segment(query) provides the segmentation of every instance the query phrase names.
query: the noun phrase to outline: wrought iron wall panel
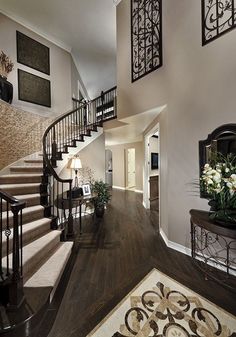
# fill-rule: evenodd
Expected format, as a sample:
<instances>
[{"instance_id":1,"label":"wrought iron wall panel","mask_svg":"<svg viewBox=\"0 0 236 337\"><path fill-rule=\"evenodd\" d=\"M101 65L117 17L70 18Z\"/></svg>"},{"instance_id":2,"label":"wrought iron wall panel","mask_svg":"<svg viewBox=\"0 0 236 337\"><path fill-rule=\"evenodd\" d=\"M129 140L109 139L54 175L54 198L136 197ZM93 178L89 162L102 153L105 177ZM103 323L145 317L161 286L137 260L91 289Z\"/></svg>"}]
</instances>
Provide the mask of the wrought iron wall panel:
<instances>
[{"instance_id":1,"label":"wrought iron wall panel","mask_svg":"<svg viewBox=\"0 0 236 337\"><path fill-rule=\"evenodd\" d=\"M236 0L202 0L202 44L204 45L219 37L223 34L231 30L236 27Z\"/></svg>"},{"instance_id":2,"label":"wrought iron wall panel","mask_svg":"<svg viewBox=\"0 0 236 337\"><path fill-rule=\"evenodd\" d=\"M131 35L132 77L132 82L133 82L139 79L162 66L162 0L131 0Z\"/></svg>"}]
</instances>

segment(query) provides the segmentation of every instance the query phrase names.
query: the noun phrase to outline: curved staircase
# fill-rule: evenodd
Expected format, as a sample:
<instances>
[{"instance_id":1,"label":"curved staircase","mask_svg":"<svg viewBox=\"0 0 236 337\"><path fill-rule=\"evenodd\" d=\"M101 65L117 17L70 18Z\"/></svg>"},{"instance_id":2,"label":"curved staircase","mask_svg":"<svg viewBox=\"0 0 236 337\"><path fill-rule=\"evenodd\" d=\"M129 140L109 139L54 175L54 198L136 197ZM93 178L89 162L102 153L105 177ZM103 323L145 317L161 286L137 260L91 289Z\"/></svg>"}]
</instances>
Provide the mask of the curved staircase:
<instances>
[{"instance_id":1,"label":"curved staircase","mask_svg":"<svg viewBox=\"0 0 236 337\"><path fill-rule=\"evenodd\" d=\"M0 335L12 337L37 336L37 328L45 311L52 300L64 270L68 268L68 261L71 256L73 245L73 238L72 193L72 179L63 179L59 177L61 169L68 163L69 155L75 155L83 148L98 137L102 131L101 127L104 120L115 117L116 88L113 88L91 102L80 104L72 111L56 119L45 131L43 139L43 154L37 154L21 160L4 170L4 174L0 176L0 305ZM66 192L69 199L69 208L67 222L59 216L58 198L63 196Z\"/></svg>"},{"instance_id":2,"label":"curved staircase","mask_svg":"<svg viewBox=\"0 0 236 337\"><path fill-rule=\"evenodd\" d=\"M40 203L41 199L40 194L40 187L42 182L43 170L43 157L36 159L25 160L23 166L14 166L10 167L10 174L0 176L0 188L20 200L26 201L26 208L23 209L22 214L23 225L22 229L23 233L23 278L25 287L41 287L50 286L54 289L70 255L73 244L72 242L60 242L61 230L51 230L51 219L44 216L45 212L44 208ZM6 225L7 219L6 203L3 202L3 209L2 218L3 226ZM8 219L11 228L13 220L13 215L9 213ZM5 235L3 238L3 247L7 244ZM6 263L6 257L2 264ZM10 235L10 246L12 240Z\"/></svg>"}]
</instances>

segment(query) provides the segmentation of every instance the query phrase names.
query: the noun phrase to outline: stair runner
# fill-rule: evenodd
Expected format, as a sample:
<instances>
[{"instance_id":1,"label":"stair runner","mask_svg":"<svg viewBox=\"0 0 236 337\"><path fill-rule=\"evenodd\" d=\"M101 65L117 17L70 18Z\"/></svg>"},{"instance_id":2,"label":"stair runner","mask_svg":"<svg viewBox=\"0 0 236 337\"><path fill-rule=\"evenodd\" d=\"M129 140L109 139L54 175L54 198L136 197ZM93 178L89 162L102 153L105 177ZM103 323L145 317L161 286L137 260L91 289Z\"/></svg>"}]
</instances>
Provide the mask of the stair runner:
<instances>
[{"instance_id":1,"label":"stair runner","mask_svg":"<svg viewBox=\"0 0 236 337\"><path fill-rule=\"evenodd\" d=\"M39 156L38 158L25 160L23 166L12 166L10 169L10 174L0 176L0 188L14 196L18 199L26 201L26 207L23 211L23 263L24 287L52 287L51 300L56 288L71 253L73 242L60 242L61 230L51 230L50 225L51 219L44 217L44 207L40 205L40 186L42 177L43 165L42 157ZM4 226L7 220L6 203L3 206L3 212L2 217ZM4 241L5 236L3 236L3 254L6 254L6 240ZM12 214L9 217L9 223L12 224ZM10 250L12 246L12 238L10 238ZM1 263L6 264L6 256Z\"/></svg>"}]
</instances>

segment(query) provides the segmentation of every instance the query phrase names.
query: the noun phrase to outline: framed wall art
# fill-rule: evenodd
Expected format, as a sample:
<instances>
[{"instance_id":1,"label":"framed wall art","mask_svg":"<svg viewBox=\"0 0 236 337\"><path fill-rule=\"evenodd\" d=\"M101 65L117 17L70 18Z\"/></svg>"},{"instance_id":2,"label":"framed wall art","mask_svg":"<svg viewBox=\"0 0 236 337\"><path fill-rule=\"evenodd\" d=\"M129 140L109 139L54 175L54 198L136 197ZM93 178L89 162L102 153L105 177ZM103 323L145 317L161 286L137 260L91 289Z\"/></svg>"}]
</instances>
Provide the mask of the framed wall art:
<instances>
[{"instance_id":1,"label":"framed wall art","mask_svg":"<svg viewBox=\"0 0 236 337\"><path fill-rule=\"evenodd\" d=\"M163 61L162 50L162 0L131 0L131 59L132 83L162 66Z\"/></svg>"},{"instance_id":2,"label":"framed wall art","mask_svg":"<svg viewBox=\"0 0 236 337\"><path fill-rule=\"evenodd\" d=\"M48 47L18 31L16 32L17 42L17 62L49 75L50 75L50 51Z\"/></svg>"},{"instance_id":3,"label":"framed wall art","mask_svg":"<svg viewBox=\"0 0 236 337\"><path fill-rule=\"evenodd\" d=\"M48 80L27 72L20 69L18 69L18 96L19 100L20 100L40 105L47 107L51 107L51 88L50 81Z\"/></svg>"},{"instance_id":4,"label":"framed wall art","mask_svg":"<svg viewBox=\"0 0 236 337\"><path fill-rule=\"evenodd\" d=\"M202 45L205 45L210 42L233 29L236 27L236 0L201 0L202 4Z\"/></svg>"}]
</instances>

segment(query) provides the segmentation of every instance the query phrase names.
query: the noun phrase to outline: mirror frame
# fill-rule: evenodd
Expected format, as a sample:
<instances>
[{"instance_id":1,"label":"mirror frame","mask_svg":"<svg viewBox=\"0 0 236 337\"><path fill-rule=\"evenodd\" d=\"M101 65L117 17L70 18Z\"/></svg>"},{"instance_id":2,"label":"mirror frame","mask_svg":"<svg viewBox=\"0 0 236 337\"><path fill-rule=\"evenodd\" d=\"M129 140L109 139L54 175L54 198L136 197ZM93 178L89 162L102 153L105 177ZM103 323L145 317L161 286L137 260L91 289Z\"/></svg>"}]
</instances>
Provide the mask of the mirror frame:
<instances>
[{"instance_id":1,"label":"mirror frame","mask_svg":"<svg viewBox=\"0 0 236 337\"><path fill-rule=\"evenodd\" d=\"M199 177L201 176L203 169L203 168L206 163L206 147L211 145L211 144L213 140L217 140L221 135L227 133L234 133L236 138L236 124L225 124L215 129L212 133L208 134L208 135L207 139L199 141ZM200 197L203 198L207 198L207 194L206 196L200 189Z\"/></svg>"}]
</instances>

